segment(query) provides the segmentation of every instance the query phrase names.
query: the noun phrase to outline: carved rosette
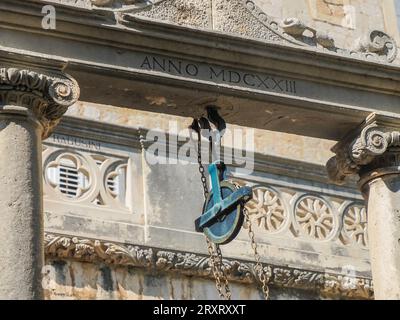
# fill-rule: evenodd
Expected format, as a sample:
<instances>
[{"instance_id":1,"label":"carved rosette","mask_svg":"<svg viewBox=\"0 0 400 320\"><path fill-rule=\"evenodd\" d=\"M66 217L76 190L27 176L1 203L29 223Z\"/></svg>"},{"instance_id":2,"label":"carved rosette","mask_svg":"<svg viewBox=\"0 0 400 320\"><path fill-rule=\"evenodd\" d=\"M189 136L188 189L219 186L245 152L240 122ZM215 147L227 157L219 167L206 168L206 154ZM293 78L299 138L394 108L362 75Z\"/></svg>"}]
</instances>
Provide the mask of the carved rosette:
<instances>
[{"instance_id":1,"label":"carved rosette","mask_svg":"<svg viewBox=\"0 0 400 320\"><path fill-rule=\"evenodd\" d=\"M368 243L367 211L365 206L358 204L352 203L346 207L343 213L343 227L342 234L346 244L349 240L358 245L362 247L367 247Z\"/></svg>"},{"instance_id":2,"label":"carved rosette","mask_svg":"<svg viewBox=\"0 0 400 320\"><path fill-rule=\"evenodd\" d=\"M45 138L49 136L52 130L58 123L62 115L66 112L68 108L78 100L80 92L77 82L70 76L63 74L52 75L46 74L36 71L14 68L0 68L0 108L11 105L25 108L30 111L43 126L43 130L42 137Z\"/></svg>"},{"instance_id":3,"label":"carved rosette","mask_svg":"<svg viewBox=\"0 0 400 320\"><path fill-rule=\"evenodd\" d=\"M253 199L247 203L246 207L250 215L252 220L254 220L259 227L269 232L275 233L281 231L286 225L289 219L288 211L285 208L283 200L280 194L274 189L270 187L265 187L259 186L253 188Z\"/></svg>"},{"instance_id":4,"label":"carved rosette","mask_svg":"<svg viewBox=\"0 0 400 320\"><path fill-rule=\"evenodd\" d=\"M396 167L400 164L399 154L400 140L400 132L394 129L389 126L381 125L375 114L372 114L366 121L365 125L357 132L353 133L333 147L332 151L337 155L330 159L327 164L328 175L332 181L338 184L343 184L347 176L359 174L364 184L370 177L376 177L389 168Z\"/></svg>"},{"instance_id":5,"label":"carved rosette","mask_svg":"<svg viewBox=\"0 0 400 320\"><path fill-rule=\"evenodd\" d=\"M295 220L303 234L313 239L322 241L331 239L336 230L337 224L336 219L329 204L322 198L310 195L307 195L300 198L295 205Z\"/></svg>"}]
</instances>

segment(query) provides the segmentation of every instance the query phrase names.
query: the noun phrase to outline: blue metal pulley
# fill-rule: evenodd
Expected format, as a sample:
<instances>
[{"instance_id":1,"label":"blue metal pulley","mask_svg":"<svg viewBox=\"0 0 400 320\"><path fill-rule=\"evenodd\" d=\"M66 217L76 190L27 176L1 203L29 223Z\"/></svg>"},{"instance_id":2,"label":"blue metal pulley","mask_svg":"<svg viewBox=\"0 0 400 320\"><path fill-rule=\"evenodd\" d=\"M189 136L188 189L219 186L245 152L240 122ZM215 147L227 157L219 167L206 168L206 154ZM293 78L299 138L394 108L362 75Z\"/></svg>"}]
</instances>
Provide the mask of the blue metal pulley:
<instances>
[{"instance_id":1,"label":"blue metal pulley","mask_svg":"<svg viewBox=\"0 0 400 320\"><path fill-rule=\"evenodd\" d=\"M212 242L220 245L229 243L235 238L241 229L244 219L243 211L245 203L252 199L252 189L249 187L243 187L239 188L226 180L226 167L223 162L218 161L208 166L208 170L211 178L212 189L204 203L202 214L195 222L196 231L204 233L208 238Z\"/></svg>"}]
</instances>

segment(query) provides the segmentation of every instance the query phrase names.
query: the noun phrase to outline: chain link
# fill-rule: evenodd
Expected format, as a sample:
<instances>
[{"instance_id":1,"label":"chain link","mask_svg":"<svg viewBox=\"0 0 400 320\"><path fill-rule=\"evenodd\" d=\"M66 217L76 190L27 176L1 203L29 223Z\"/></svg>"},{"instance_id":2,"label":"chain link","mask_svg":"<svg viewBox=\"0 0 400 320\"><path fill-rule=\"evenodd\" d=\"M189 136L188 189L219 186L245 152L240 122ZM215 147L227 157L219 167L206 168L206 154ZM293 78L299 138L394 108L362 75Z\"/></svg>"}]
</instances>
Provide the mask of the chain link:
<instances>
[{"instance_id":1,"label":"chain link","mask_svg":"<svg viewBox=\"0 0 400 320\"><path fill-rule=\"evenodd\" d=\"M251 221L248 212L246 208L244 207L243 211L245 218L245 222L248 227L248 232L251 243L251 246L254 252L255 259L256 261L255 268L254 268L257 276L261 283L264 296L265 300L269 300L269 288L268 286L269 278L266 273L262 265L260 256L258 252L257 245L255 241L255 235L253 230L252 229Z\"/></svg>"},{"instance_id":2,"label":"chain link","mask_svg":"<svg viewBox=\"0 0 400 320\"><path fill-rule=\"evenodd\" d=\"M197 159L199 166L199 170L201 177L201 183L202 181L204 199L207 200L209 193L208 189L207 180L205 173L205 169L202 163L201 146L201 135L199 130L198 135L198 142Z\"/></svg>"},{"instance_id":3,"label":"chain link","mask_svg":"<svg viewBox=\"0 0 400 320\"><path fill-rule=\"evenodd\" d=\"M216 287L219 294L220 298L227 300L231 300L231 293L228 280L226 276L223 268L223 264L222 255L218 245L213 244L210 240L206 237L207 246L210 257L210 264L216 283Z\"/></svg>"},{"instance_id":4,"label":"chain link","mask_svg":"<svg viewBox=\"0 0 400 320\"><path fill-rule=\"evenodd\" d=\"M213 243L205 236L207 244L208 251L210 256L210 266L212 270L216 283L216 288L219 294L220 298L227 300L231 300L231 293L228 280L226 276L225 272L223 268L223 260L221 251L219 246ZM201 134L199 129L198 134L198 150L197 159L199 167L199 171L201 176L201 180L203 189L204 199L207 200L209 194L207 182L207 178L205 174L205 169L202 163L201 148Z\"/></svg>"},{"instance_id":5,"label":"chain link","mask_svg":"<svg viewBox=\"0 0 400 320\"><path fill-rule=\"evenodd\" d=\"M221 279L224 283L223 282L225 293L225 299L227 300L231 300L231 293L228 280L223 267L223 260L222 253L218 244L215 244L215 247L218 259L218 266L217 268L221 274Z\"/></svg>"}]
</instances>

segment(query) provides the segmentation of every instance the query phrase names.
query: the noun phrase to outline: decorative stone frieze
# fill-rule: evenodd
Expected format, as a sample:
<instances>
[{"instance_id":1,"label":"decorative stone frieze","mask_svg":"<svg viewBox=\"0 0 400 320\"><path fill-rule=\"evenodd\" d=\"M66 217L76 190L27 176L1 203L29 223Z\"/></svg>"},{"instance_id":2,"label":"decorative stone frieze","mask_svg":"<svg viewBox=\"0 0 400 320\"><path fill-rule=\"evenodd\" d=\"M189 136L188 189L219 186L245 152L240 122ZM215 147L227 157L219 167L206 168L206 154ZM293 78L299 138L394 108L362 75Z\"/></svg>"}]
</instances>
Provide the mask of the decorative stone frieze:
<instances>
[{"instance_id":1,"label":"decorative stone frieze","mask_svg":"<svg viewBox=\"0 0 400 320\"><path fill-rule=\"evenodd\" d=\"M44 238L45 244L45 251L48 256L62 258L72 258L90 262L98 262L100 261L109 264L146 267L151 267L153 256L153 251L150 249L144 249L137 246L125 246L113 243L100 241L101 240L82 239L75 237L62 236L46 233Z\"/></svg>"},{"instance_id":2,"label":"decorative stone frieze","mask_svg":"<svg viewBox=\"0 0 400 320\"><path fill-rule=\"evenodd\" d=\"M239 186L247 185L253 187L253 198L246 205L251 220L256 226L260 234L279 235L283 235L289 238L297 238L302 241L321 242L328 242L342 246L352 246L359 249L367 249L368 243L366 212L365 206L357 200L336 200L328 196L324 196L304 191L300 192L268 185L253 185L243 180L234 179L232 182Z\"/></svg>"},{"instance_id":3,"label":"decorative stone frieze","mask_svg":"<svg viewBox=\"0 0 400 320\"><path fill-rule=\"evenodd\" d=\"M212 272L209 262L209 257L187 252L181 252L131 245L118 244L96 239L89 239L50 233L45 233L45 253L48 258L71 259L81 261L119 266L131 266L145 268L149 271L168 272L200 277L212 278ZM371 299L373 295L372 281L368 278L356 277L350 275L318 272L268 264L263 264L264 268L270 277L270 285L281 287L316 291L327 297L342 297L366 299ZM257 283L254 262L231 259L223 259L223 266L230 280L245 283Z\"/></svg>"},{"instance_id":4,"label":"decorative stone frieze","mask_svg":"<svg viewBox=\"0 0 400 320\"><path fill-rule=\"evenodd\" d=\"M70 76L63 74L52 75L33 70L14 68L3 68L0 69L0 105L5 106L16 106L25 108L31 112L43 127L43 131L42 138L46 138L59 121L62 115L66 112L68 107L77 101L79 97L80 91L76 81ZM4 107L1 112L5 112Z\"/></svg>"}]
</instances>

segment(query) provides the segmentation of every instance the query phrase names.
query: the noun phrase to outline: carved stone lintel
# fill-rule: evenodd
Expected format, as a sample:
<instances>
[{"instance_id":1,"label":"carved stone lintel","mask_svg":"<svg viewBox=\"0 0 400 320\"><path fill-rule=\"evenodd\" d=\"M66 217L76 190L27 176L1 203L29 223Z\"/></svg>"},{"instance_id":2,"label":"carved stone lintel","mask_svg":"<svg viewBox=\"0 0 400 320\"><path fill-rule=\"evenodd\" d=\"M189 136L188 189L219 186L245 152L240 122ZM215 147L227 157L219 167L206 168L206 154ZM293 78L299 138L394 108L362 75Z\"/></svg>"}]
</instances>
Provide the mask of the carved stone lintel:
<instances>
[{"instance_id":1,"label":"carved stone lintel","mask_svg":"<svg viewBox=\"0 0 400 320\"><path fill-rule=\"evenodd\" d=\"M56 74L52 75L30 70L14 68L0 68L0 107L2 112L4 106L11 105L25 108L30 111L43 126L43 132L42 137L45 138L51 133L51 131L59 121L61 117L67 110L67 108L78 100L80 92L77 82L70 76L63 74Z\"/></svg>"},{"instance_id":2,"label":"carved stone lintel","mask_svg":"<svg viewBox=\"0 0 400 320\"><path fill-rule=\"evenodd\" d=\"M350 134L344 139L333 147L332 151L337 155L329 160L327 164L328 175L332 181L338 184L343 184L347 176L358 174L362 177L362 184L369 180L369 175L373 170L372 177L376 177L381 169L387 172L387 168L399 166L399 158L393 155L398 154L397 149L400 145L400 132L396 130L394 126L388 125L384 125L376 114L372 114L367 119L365 123L359 128Z\"/></svg>"},{"instance_id":3,"label":"carved stone lintel","mask_svg":"<svg viewBox=\"0 0 400 320\"><path fill-rule=\"evenodd\" d=\"M137 246L112 243L104 241L80 238L72 236L45 233L45 255L51 259L70 259L95 263L99 262L119 266L131 266L145 268L150 271L170 272L199 277L212 278L212 270L207 256L186 252L181 252ZM330 273L319 272L265 264L263 266L269 278L269 283L274 286L315 291L326 297L342 297L366 299L371 299L373 295L372 281L370 279ZM223 268L230 280L243 283L258 283L254 262L239 261L232 259L223 259Z\"/></svg>"}]
</instances>

